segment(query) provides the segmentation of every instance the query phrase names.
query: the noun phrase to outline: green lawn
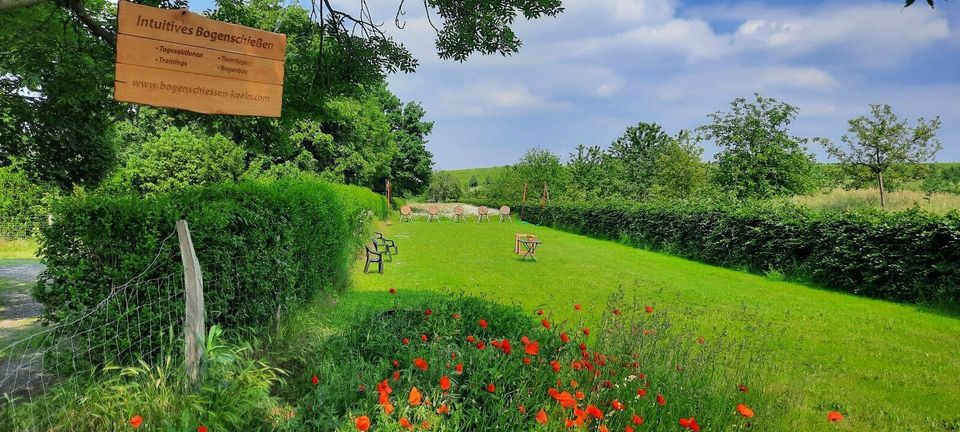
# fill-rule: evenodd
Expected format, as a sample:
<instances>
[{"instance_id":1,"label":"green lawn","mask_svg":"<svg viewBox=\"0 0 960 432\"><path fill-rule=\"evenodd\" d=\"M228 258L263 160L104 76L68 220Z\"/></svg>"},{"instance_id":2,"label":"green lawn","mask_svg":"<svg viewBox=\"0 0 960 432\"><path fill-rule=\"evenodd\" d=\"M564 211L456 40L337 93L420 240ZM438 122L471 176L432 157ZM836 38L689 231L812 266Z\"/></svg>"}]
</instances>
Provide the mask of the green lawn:
<instances>
[{"instance_id":1,"label":"green lawn","mask_svg":"<svg viewBox=\"0 0 960 432\"><path fill-rule=\"evenodd\" d=\"M35 241L22 239L12 240L4 240L0 239L0 260L19 260L26 259L31 260L36 259L36 254L38 245Z\"/></svg>"},{"instance_id":2,"label":"green lawn","mask_svg":"<svg viewBox=\"0 0 960 432\"><path fill-rule=\"evenodd\" d=\"M716 267L545 228L519 224L427 223L418 221L381 227L388 238L395 239L401 250L383 274L363 274L361 260L354 273L354 290L343 299L345 305L370 298L370 291L383 291L392 286L410 292L459 291L505 303L518 303L531 311L540 306L551 311L556 319L574 319L573 303L583 303L585 313L596 322L608 296L623 287L627 294L670 314L679 325L699 330L707 339L722 333L747 341L770 355L772 373L765 380L791 403L791 416L785 420L797 430L911 430L950 430L947 425L960 421L960 320L911 306L857 297ZM519 262L513 252L514 232L535 233L544 242L537 263ZM842 424L827 425L826 411L837 408L848 417Z\"/></svg>"}]
</instances>

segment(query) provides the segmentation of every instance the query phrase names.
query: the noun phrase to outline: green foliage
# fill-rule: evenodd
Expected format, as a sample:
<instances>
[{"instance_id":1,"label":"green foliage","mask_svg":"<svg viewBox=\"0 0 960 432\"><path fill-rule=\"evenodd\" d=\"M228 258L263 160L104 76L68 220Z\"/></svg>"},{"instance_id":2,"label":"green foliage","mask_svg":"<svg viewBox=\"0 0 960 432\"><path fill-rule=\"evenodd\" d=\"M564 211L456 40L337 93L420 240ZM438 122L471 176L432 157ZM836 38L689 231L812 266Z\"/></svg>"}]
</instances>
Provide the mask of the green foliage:
<instances>
[{"instance_id":1,"label":"green foliage","mask_svg":"<svg viewBox=\"0 0 960 432\"><path fill-rule=\"evenodd\" d=\"M285 430L281 427L269 427L271 423L280 424L291 408L283 406L270 390L283 382L285 371L266 364L254 357L259 343L238 343L227 340L218 326L212 326L206 339L205 355L206 363L201 384L195 391L189 388L182 362L172 360L178 353L168 353L152 365L142 361L127 367L109 366L86 375L71 377L31 400L0 408L0 429L12 431L27 430L68 430L78 432L94 432L110 430L131 430L129 420L137 414L143 418L143 431L194 431L201 425L213 430Z\"/></svg>"},{"instance_id":2,"label":"green foliage","mask_svg":"<svg viewBox=\"0 0 960 432\"><path fill-rule=\"evenodd\" d=\"M390 174L391 182L395 195L408 197L420 194L428 187L433 171L432 154L426 148L426 137L431 133L434 123L423 121L426 112L420 104L415 102L409 102L405 105L395 96L384 88L379 93L382 101L383 109L390 123L397 146L397 152L391 163Z\"/></svg>"},{"instance_id":3,"label":"green foliage","mask_svg":"<svg viewBox=\"0 0 960 432\"><path fill-rule=\"evenodd\" d=\"M517 164L498 170L495 178L491 184L484 187L484 197L492 202L520 202L526 185L528 200L533 201L539 200L546 184L551 198L563 196L569 181L569 174L559 157L545 148L535 147L526 152Z\"/></svg>"},{"instance_id":4,"label":"green foliage","mask_svg":"<svg viewBox=\"0 0 960 432\"><path fill-rule=\"evenodd\" d=\"M807 152L806 144L812 140L789 135L789 125L796 117L798 109L792 105L758 95L752 103L741 97L731 102L731 111L711 114L712 123L698 128L699 140L713 140L721 150L715 157L716 161L715 182L725 191L741 199L764 198L800 194L810 190L813 178L814 156Z\"/></svg>"},{"instance_id":5,"label":"green foliage","mask_svg":"<svg viewBox=\"0 0 960 432\"><path fill-rule=\"evenodd\" d=\"M445 172L438 172L433 175L430 184L424 195L425 199L430 202L450 202L459 200L462 193L461 184L453 177Z\"/></svg>"},{"instance_id":6,"label":"green foliage","mask_svg":"<svg viewBox=\"0 0 960 432\"><path fill-rule=\"evenodd\" d=\"M941 124L939 118L935 118L929 122L922 118L918 119L916 127L908 127L906 119L900 120L890 106L884 105L870 105L872 119L862 116L849 120L849 131L841 138L849 150L845 150L837 145L827 142L825 144L828 154L837 159L845 171L853 178L868 176L874 179L879 190L881 208L885 205L885 180L888 180L893 168L911 168L907 165L915 165L932 161L935 155L942 147L935 135Z\"/></svg>"},{"instance_id":7,"label":"green foliage","mask_svg":"<svg viewBox=\"0 0 960 432\"><path fill-rule=\"evenodd\" d=\"M611 186L625 197L634 199L649 196L653 181L658 175L658 159L666 148L673 140L663 129L659 124L653 123L641 122L636 126L628 127L625 133L611 144L603 161L603 171L608 175Z\"/></svg>"},{"instance_id":8,"label":"green foliage","mask_svg":"<svg viewBox=\"0 0 960 432\"><path fill-rule=\"evenodd\" d=\"M237 180L244 170L245 162L243 149L219 134L209 137L199 135L187 129L172 127L161 132L157 138L146 142L127 158L126 166L116 172L106 188L117 191L132 191L143 194L165 193L196 185L204 185Z\"/></svg>"},{"instance_id":9,"label":"green foliage","mask_svg":"<svg viewBox=\"0 0 960 432\"><path fill-rule=\"evenodd\" d=\"M532 222L608 239L628 239L632 244L641 245L712 264L761 272L775 270L792 277L808 278L825 286L857 294L899 301L960 304L960 270L954 263L960 261L960 214L955 212L940 216L914 210L897 213L855 213L815 212L792 206L765 206L758 203L732 207L674 202L637 204L620 203L558 204L542 210L537 206L528 206L524 218Z\"/></svg>"},{"instance_id":10,"label":"green foliage","mask_svg":"<svg viewBox=\"0 0 960 432\"><path fill-rule=\"evenodd\" d=\"M206 281L205 298L207 322L229 328L262 325L272 321L276 307L291 308L323 290L343 289L347 280L348 268L367 233L370 216L385 217L387 209L383 197L361 188L333 185L307 178L272 182L245 182L192 188L144 197L78 196L62 200L53 207L55 224L45 228L41 249L47 269L33 296L46 306L43 317L47 322L64 324L66 334L79 334L74 343L90 349L83 350L95 364L116 354L122 354L136 346L140 356L151 357L167 329L158 317L183 316L183 302L149 303L157 298L168 298L177 292L138 292L134 298L113 299L100 308L113 314L99 314L77 321L73 319L103 301L113 289L133 279L150 280L166 277L176 278L182 272L176 238L170 239L177 219L187 218ZM176 290L176 284L164 284L156 290ZM145 328L124 329L124 325L141 326ZM132 309L125 305L144 305ZM136 321L127 316L136 313Z\"/></svg>"},{"instance_id":11,"label":"green foliage","mask_svg":"<svg viewBox=\"0 0 960 432\"><path fill-rule=\"evenodd\" d=\"M698 195L708 186L709 174L701 159L703 149L697 146L689 140L684 138L690 137L688 133L681 133L680 137L669 141L661 150L655 159L654 170L655 175L652 181L650 193L653 197L669 199L682 199Z\"/></svg>"},{"instance_id":12,"label":"green foliage","mask_svg":"<svg viewBox=\"0 0 960 432\"><path fill-rule=\"evenodd\" d=\"M613 430L624 430L634 414L644 417L647 429L674 429L678 418L694 415L701 424L720 429L740 427L746 420L730 414L737 403L747 403L765 415L753 422L753 430L773 430L778 417L775 399L764 395L763 384L756 378L756 362L743 362L738 370L724 370L715 366L724 359L744 353L744 346L717 339L708 346L696 344L696 337L674 327L665 314L646 314L641 303L625 304L622 292L613 298L602 322L588 339L580 322L564 323L550 319L553 310L535 318L553 321L549 330L517 307L506 307L475 298L431 296L421 301L358 311L352 324L306 356L295 426L303 430L349 429L356 416L369 415L376 430L398 430L401 417L418 426L425 421L440 430L565 430L564 421L576 417L572 408L561 408L550 392L584 393L578 404L581 411L591 404L603 411L604 419L588 421L590 425L603 424ZM391 414L385 414L377 393L385 381L392 390L386 396L396 410ZM414 386L421 395L424 404L412 406L407 399ZM549 415L547 424L539 427L535 417L541 408ZM443 375L450 379L450 391L443 391L438 383ZM538 346L533 354L526 352L525 338ZM663 407L657 406L656 394L663 394L669 402ZM737 384L750 385L750 393L737 392ZM415 367L414 359L426 360L426 370ZM317 386L309 385L310 373L319 377ZM623 403L622 412L611 406L614 399ZM449 413L437 414L441 405L448 407ZM648 391L642 398L636 395L641 387ZM568 334L570 342L562 342L560 334ZM552 361L558 362L558 373L551 368ZM456 364L462 364L462 373L456 372ZM397 297L406 295L402 288Z\"/></svg>"},{"instance_id":13,"label":"green foliage","mask_svg":"<svg viewBox=\"0 0 960 432\"><path fill-rule=\"evenodd\" d=\"M46 220L48 213L48 195L53 193L53 188L40 186L30 181L17 163L9 166L0 166L0 238L25 238L39 235L39 228Z\"/></svg>"}]
</instances>

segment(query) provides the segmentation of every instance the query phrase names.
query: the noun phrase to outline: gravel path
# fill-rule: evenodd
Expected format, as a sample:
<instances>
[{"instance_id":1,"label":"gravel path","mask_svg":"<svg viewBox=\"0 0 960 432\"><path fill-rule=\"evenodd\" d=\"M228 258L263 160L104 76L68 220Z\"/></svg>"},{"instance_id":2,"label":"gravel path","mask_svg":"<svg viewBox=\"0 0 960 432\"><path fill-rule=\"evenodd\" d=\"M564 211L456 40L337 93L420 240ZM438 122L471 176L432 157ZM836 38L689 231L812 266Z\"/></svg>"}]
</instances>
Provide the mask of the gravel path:
<instances>
[{"instance_id":1,"label":"gravel path","mask_svg":"<svg viewBox=\"0 0 960 432\"><path fill-rule=\"evenodd\" d=\"M28 336L37 330L36 318L43 312L43 306L34 300L30 294L33 284L44 269L42 264L24 264L4 265L0 264L0 280L9 283L9 287L0 292L0 394L9 394L14 397L26 396L43 388L53 378L42 372L42 356L27 344L8 345L14 342Z\"/></svg>"},{"instance_id":2,"label":"gravel path","mask_svg":"<svg viewBox=\"0 0 960 432\"><path fill-rule=\"evenodd\" d=\"M0 264L0 278L9 278L21 281L36 281L39 275L46 267L41 264L26 264L6 265Z\"/></svg>"}]
</instances>

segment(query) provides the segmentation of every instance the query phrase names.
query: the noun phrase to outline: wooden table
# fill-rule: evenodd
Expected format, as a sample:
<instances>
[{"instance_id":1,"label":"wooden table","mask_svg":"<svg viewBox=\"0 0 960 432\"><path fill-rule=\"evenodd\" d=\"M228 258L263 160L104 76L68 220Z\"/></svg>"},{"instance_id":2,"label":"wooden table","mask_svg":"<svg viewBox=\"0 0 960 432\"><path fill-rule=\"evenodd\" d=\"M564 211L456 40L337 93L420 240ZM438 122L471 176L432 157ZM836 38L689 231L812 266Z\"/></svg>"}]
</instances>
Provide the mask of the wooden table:
<instances>
[{"instance_id":1,"label":"wooden table","mask_svg":"<svg viewBox=\"0 0 960 432\"><path fill-rule=\"evenodd\" d=\"M536 239L530 240L523 239L518 242L525 248L525 254L521 258L521 260L525 260L529 256L533 261L537 261L535 254L538 247L542 242Z\"/></svg>"}]
</instances>

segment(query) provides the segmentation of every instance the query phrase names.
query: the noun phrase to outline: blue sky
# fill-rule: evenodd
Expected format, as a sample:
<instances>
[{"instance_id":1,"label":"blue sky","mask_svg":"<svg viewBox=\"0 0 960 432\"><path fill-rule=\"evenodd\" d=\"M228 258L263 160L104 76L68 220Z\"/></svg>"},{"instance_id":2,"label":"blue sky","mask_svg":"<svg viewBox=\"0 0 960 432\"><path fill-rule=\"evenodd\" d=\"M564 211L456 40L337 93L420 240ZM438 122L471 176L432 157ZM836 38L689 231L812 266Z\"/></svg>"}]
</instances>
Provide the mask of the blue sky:
<instances>
[{"instance_id":1,"label":"blue sky","mask_svg":"<svg viewBox=\"0 0 960 432\"><path fill-rule=\"evenodd\" d=\"M416 73L390 76L390 88L403 99L421 101L436 125L428 145L440 170L514 163L530 146L543 146L565 157L578 145L607 145L628 126L644 120L661 123L671 132L704 124L709 113L726 109L730 100L758 92L797 105L801 113L792 130L798 135L840 139L848 119L866 113L870 103L890 103L898 114L911 118L941 116L944 125L939 134L944 148L937 158L942 161L960 161L960 3L939 1L935 11L921 3L905 10L900 0L852 1L793 1L565 0L566 12L555 18L517 22L514 28L525 43L520 53L508 57L476 55L464 63L437 59L432 31L418 2L409 2L404 31L392 25L396 1L370 2L374 16L387 23L388 32L405 44L422 63ZM711 159L717 148L705 142L704 159ZM355 0L338 0L347 11L356 8ZM209 3L193 2L191 9L204 10ZM827 160L821 147L810 148L822 160Z\"/></svg>"}]
</instances>

